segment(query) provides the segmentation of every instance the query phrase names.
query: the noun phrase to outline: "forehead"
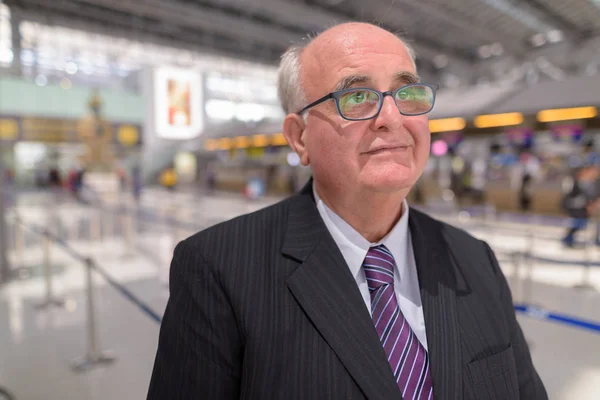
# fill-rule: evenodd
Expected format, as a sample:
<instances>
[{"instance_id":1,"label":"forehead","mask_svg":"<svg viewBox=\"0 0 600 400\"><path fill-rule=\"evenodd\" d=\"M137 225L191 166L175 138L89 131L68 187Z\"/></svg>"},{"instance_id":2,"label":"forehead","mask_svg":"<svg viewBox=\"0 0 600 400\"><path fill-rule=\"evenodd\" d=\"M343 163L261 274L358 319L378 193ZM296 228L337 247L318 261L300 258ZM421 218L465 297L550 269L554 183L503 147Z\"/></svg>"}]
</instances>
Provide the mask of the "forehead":
<instances>
[{"instance_id":1,"label":"forehead","mask_svg":"<svg viewBox=\"0 0 600 400\"><path fill-rule=\"evenodd\" d=\"M308 46L303 55L303 79L304 87L309 97L314 93L321 94L325 91L331 91L341 79L350 76L367 76L376 85L388 85L399 72L409 72L416 74L413 62L405 45L398 37L377 27L366 26L343 28L331 33L327 32L318 37Z\"/></svg>"}]
</instances>

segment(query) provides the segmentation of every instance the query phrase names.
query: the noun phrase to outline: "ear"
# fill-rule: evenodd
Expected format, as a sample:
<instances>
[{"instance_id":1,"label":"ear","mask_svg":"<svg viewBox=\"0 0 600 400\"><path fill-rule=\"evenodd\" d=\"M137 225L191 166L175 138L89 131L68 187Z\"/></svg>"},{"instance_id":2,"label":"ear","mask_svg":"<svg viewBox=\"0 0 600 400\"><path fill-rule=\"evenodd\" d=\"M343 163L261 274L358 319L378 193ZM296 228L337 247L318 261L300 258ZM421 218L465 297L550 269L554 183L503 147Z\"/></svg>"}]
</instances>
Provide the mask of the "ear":
<instances>
[{"instance_id":1,"label":"ear","mask_svg":"<svg viewBox=\"0 0 600 400\"><path fill-rule=\"evenodd\" d=\"M300 158L300 161L304 166L308 166L310 162L308 153L306 148L305 141L306 124L303 118L296 114L288 114L285 119L283 125L283 133L288 143Z\"/></svg>"}]
</instances>

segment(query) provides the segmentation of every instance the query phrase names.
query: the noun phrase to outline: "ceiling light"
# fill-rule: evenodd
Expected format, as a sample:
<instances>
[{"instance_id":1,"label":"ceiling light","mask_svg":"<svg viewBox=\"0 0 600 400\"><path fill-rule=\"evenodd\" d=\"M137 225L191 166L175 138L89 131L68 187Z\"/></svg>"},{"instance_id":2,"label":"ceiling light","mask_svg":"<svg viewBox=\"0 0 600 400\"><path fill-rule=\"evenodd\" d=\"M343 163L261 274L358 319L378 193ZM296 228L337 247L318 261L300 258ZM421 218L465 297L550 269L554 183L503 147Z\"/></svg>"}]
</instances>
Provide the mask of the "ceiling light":
<instances>
[{"instance_id":1,"label":"ceiling light","mask_svg":"<svg viewBox=\"0 0 600 400\"><path fill-rule=\"evenodd\" d=\"M448 145L446 141L442 140L437 140L432 143L431 148L431 153L435 156L441 157L442 156L446 155L448 151Z\"/></svg>"},{"instance_id":2,"label":"ceiling light","mask_svg":"<svg viewBox=\"0 0 600 400\"><path fill-rule=\"evenodd\" d=\"M74 74L77 73L78 69L78 67L76 63L71 61L67 63L65 68L66 72L70 74Z\"/></svg>"},{"instance_id":3,"label":"ceiling light","mask_svg":"<svg viewBox=\"0 0 600 400\"><path fill-rule=\"evenodd\" d=\"M507 126L516 125L523 123L524 117L522 113L518 113L514 113L494 114L477 116L474 120L474 123L477 128L487 128Z\"/></svg>"},{"instance_id":4,"label":"ceiling light","mask_svg":"<svg viewBox=\"0 0 600 400\"><path fill-rule=\"evenodd\" d=\"M0 50L0 63L4 63L8 64L12 63L13 59L14 59L14 55L12 50L7 48L3 48L1 49Z\"/></svg>"},{"instance_id":5,"label":"ceiling light","mask_svg":"<svg viewBox=\"0 0 600 400\"><path fill-rule=\"evenodd\" d=\"M590 62L585 68L585 74L588 76L594 76L598 74L600 67L598 63L596 62Z\"/></svg>"},{"instance_id":6,"label":"ceiling light","mask_svg":"<svg viewBox=\"0 0 600 400\"><path fill-rule=\"evenodd\" d=\"M537 115L538 121L543 122L552 122L570 120L575 120L593 118L598 115L598 111L596 107L579 107L577 108L553 109L540 111Z\"/></svg>"},{"instance_id":7,"label":"ceiling light","mask_svg":"<svg viewBox=\"0 0 600 400\"><path fill-rule=\"evenodd\" d=\"M503 55L504 51L502 44L499 43L495 43L491 45L491 51L492 55L496 56L500 56Z\"/></svg>"},{"instance_id":8,"label":"ceiling light","mask_svg":"<svg viewBox=\"0 0 600 400\"><path fill-rule=\"evenodd\" d=\"M546 69L546 68L550 67L550 63L546 57L539 57L536 61L537 66L541 69Z\"/></svg>"},{"instance_id":9,"label":"ceiling light","mask_svg":"<svg viewBox=\"0 0 600 400\"><path fill-rule=\"evenodd\" d=\"M459 78L455 75L451 74L447 74L443 76L441 80L443 85L449 88L456 88L460 86L461 82Z\"/></svg>"},{"instance_id":10,"label":"ceiling light","mask_svg":"<svg viewBox=\"0 0 600 400\"><path fill-rule=\"evenodd\" d=\"M557 43L562 41L564 37L564 35L562 31L558 30L552 30L548 32L547 31L546 37L547 35L547 40L551 43Z\"/></svg>"},{"instance_id":11,"label":"ceiling light","mask_svg":"<svg viewBox=\"0 0 600 400\"><path fill-rule=\"evenodd\" d=\"M434 119L429 121L429 127L431 133L443 132L452 131L459 131L464 129L466 125L465 119L461 118L449 118L445 119Z\"/></svg>"},{"instance_id":12,"label":"ceiling light","mask_svg":"<svg viewBox=\"0 0 600 400\"><path fill-rule=\"evenodd\" d=\"M63 78L60 83L61 88L65 89L63 90L67 90L71 89L72 85L72 84L71 80L67 78Z\"/></svg>"},{"instance_id":13,"label":"ceiling light","mask_svg":"<svg viewBox=\"0 0 600 400\"><path fill-rule=\"evenodd\" d=\"M300 165L300 159L296 152L290 152L289 154L288 152L287 159L288 165L295 167L299 165Z\"/></svg>"},{"instance_id":14,"label":"ceiling light","mask_svg":"<svg viewBox=\"0 0 600 400\"><path fill-rule=\"evenodd\" d=\"M544 46L542 45L546 44L546 38L544 34L540 33L536 34L531 37L531 42L533 46L537 47Z\"/></svg>"},{"instance_id":15,"label":"ceiling light","mask_svg":"<svg viewBox=\"0 0 600 400\"><path fill-rule=\"evenodd\" d=\"M438 54L440 55L436 55L433 59L433 62L436 68L440 69L444 68L448 65L449 61L448 57L444 54Z\"/></svg>"},{"instance_id":16,"label":"ceiling light","mask_svg":"<svg viewBox=\"0 0 600 400\"><path fill-rule=\"evenodd\" d=\"M486 45L479 47L478 53L481 58L486 59L492 56L491 46Z\"/></svg>"},{"instance_id":17,"label":"ceiling light","mask_svg":"<svg viewBox=\"0 0 600 400\"><path fill-rule=\"evenodd\" d=\"M235 103L225 100L212 99L207 101L205 105L205 109L207 116L211 119L224 121L233 119L235 112Z\"/></svg>"},{"instance_id":18,"label":"ceiling light","mask_svg":"<svg viewBox=\"0 0 600 400\"><path fill-rule=\"evenodd\" d=\"M40 74L35 78L35 82L37 85L42 87L47 85L48 82L48 78L44 75Z\"/></svg>"}]
</instances>

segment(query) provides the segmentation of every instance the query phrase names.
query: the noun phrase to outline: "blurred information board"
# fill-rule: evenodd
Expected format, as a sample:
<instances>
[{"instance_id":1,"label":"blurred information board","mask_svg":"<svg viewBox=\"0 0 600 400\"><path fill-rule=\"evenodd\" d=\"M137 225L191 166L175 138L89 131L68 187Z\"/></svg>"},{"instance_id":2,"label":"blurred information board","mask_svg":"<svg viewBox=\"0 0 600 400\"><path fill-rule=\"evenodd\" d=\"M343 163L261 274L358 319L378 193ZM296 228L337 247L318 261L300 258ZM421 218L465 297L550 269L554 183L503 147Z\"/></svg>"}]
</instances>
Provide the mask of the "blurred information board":
<instances>
[{"instance_id":1,"label":"blurred information board","mask_svg":"<svg viewBox=\"0 0 600 400\"><path fill-rule=\"evenodd\" d=\"M82 141L81 128L82 120L35 117L11 116L4 116L0 115L0 140L11 141L23 141L53 143L74 143ZM142 145L142 127L138 124L120 123L107 121L107 124L110 128L114 144L121 145L125 147L138 146Z\"/></svg>"}]
</instances>

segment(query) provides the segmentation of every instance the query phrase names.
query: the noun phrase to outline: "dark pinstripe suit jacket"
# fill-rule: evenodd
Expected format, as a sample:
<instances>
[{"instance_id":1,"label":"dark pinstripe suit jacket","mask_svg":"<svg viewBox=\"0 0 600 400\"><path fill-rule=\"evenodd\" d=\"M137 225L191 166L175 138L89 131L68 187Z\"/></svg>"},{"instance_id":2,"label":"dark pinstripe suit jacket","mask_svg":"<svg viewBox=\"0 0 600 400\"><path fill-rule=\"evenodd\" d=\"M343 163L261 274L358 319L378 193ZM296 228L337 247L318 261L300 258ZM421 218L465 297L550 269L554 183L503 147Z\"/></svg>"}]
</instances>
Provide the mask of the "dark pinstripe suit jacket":
<instances>
[{"instance_id":1,"label":"dark pinstripe suit jacket","mask_svg":"<svg viewBox=\"0 0 600 400\"><path fill-rule=\"evenodd\" d=\"M397 400L401 397L367 308L343 257L320 217L309 184L301 193L263 210L214 226L183 241L176 248L170 271L170 296L160 333L158 349L148 395L150 400L225 399L344 399ZM533 366L526 342L516 320L507 283L490 248L462 231L437 221L413 209L409 221L417 266L427 334L435 399L547 399L546 392Z\"/></svg>"}]
</instances>

